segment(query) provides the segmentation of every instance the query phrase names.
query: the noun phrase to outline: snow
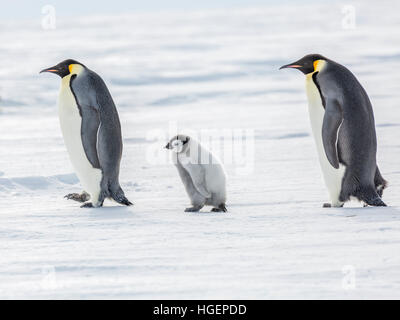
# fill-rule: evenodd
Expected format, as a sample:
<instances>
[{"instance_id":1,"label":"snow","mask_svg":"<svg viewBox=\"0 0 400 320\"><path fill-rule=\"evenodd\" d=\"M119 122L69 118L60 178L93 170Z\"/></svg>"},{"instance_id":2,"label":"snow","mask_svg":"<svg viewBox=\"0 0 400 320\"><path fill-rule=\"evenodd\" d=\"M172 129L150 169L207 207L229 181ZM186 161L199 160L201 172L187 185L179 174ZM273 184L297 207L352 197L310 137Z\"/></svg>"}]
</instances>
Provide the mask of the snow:
<instances>
[{"instance_id":1,"label":"snow","mask_svg":"<svg viewBox=\"0 0 400 320\"><path fill-rule=\"evenodd\" d=\"M340 298L400 298L400 168L399 114L400 96L400 32L399 1L345 2L355 6L357 26L353 29L342 28L342 2L271 5L257 8L133 14L57 19L56 30L43 30L39 21L0 21L0 97L0 298L82 298L185 299ZM354 72L369 94L374 107L378 139L378 161L382 174L391 183L383 197L389 208L362 208L356 202L339 209L323 209L322 204L328 200L310 131L303 75L292 70L277 71L281 65L294 61L308 53L320 53L346 65ZM82 191L79 182L74 174L61 136L56 106L60 80L52 75L38 75L39 71L67 58L75 58L100 74L107 83L119 110L124 138L124 150L121 168L121 185L134 207L123 207L109 201L102 209L80 209L78 204L63 198L68 193ZM254 150L247 150L246 162L234 161L226 166L228 177L228 214L212 213L206 207L199 213L183 213L189 202L175 167L167 161L168 152L162 149L176 127L197 134L207 129L220 133L240 130L254 136Z\"/></svg>"}]
</instances>

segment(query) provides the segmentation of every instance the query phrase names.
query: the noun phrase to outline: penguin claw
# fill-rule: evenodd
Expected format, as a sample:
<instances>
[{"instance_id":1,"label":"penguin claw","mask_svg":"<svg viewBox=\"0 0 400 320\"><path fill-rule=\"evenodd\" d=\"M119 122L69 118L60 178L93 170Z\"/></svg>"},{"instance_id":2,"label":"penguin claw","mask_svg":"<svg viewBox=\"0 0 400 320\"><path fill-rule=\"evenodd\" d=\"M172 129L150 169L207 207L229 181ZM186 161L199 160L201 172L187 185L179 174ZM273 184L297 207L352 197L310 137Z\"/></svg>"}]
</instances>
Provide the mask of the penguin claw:
<instances>
[{"instance_id":1,"label":"penguin claw","mask_svg":"<svg viewBox=\"0 0 400 320\"><path fill-rule=\"evenodd\" d=\"M89 194L88 194L85 192L81 193L83 194L73 193L67 194L67 195L63 197L69 200L72 200L83 203L89 200L90 198Z\"/></svg>"},{"instance_id":2,"label":"penguin claw","mask_svg":"<svg viewBox=\"0 0 400 320\"><path fill-rule=\"evenodd\" d=\"M90 202L88 202L84 204L80 207L83 208L94 208L93 204Z\"/></svg>"},{"instance_id":3,"label":"penguin claw","mask_svg":"<svg viewBox=\"0 0 400 320\"><path fill-rule=\"evenodd\" d=\"M329 203L324 203L323 206L323 208L330 208L333 206Z\"/></svg>"}]
</instances>

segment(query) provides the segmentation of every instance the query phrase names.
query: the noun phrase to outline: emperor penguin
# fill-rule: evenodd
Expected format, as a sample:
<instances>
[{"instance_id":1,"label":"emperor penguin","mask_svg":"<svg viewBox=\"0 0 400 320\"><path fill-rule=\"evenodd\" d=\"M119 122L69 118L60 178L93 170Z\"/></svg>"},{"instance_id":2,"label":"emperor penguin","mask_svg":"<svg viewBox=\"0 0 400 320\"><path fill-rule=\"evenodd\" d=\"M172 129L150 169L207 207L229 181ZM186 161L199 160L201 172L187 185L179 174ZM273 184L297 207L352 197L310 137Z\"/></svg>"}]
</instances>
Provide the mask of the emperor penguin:
<instances>
[{"instance_id":1,"label":"emperor penguin","mask_svg":"<svg viewBox=\"0 0 400 320\"><path fill-rule=\"evenodd\" d=\"M172 138L165 147L173 151L173 160L188 195L191 201L192 207L186 208L184 212L198 212L206 205L212 206L212 212L227 212L226 203L226 175L222 164L214 155L193 138L180 134Z\"/></svg>"},{"instance_id":2,"label":"emperor penguin","mask_svg":"<svg viewBox=\"0 0 400 320\"><path fill-rule=\"evenodd\" d=\"M344 203L354 198L364 203L364 206L386 206L381 198L387 183L381 175L376 161L377 143L374 115L370 100L365 90L353 74L346 67L319 54L310 54L295 62L285 65L279 69L292 68L301 71L306 77L306 87L311 125L325 182L332 202L324 205L324 207L342 207Z\"/></svg>"},{"instance_id":3,"label":"emperor penguin","mask_svg":"<svg viewBox=\"0 0 400 320\"><path fill-rule=\"evenodd\" d=\"M69 59L54 66L40 71L58 74L61 78L61 84L58 101L59 118L64 141L74 169L85 191L81 194L74 193L65 196L69 199L81 202L92 201L84 203L81 207L98 207L102 206L105 198L111 198L122 205L133 205L125 196L119 182L120 161L122 154L122 141L120 121L115 105L106 85L99 75L77 61Z\"/></svg>"}]
</instances>

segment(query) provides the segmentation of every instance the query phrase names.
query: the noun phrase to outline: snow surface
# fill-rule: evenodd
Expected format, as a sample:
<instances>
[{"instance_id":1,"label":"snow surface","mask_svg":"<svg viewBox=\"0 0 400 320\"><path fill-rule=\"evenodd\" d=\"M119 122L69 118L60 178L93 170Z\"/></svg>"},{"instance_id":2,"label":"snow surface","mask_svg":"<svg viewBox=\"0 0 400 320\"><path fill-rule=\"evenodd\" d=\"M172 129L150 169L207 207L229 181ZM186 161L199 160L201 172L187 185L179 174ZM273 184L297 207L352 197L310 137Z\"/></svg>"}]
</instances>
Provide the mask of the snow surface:
<instances>
[{"instance_id":1,"label":"snow surface","mask_svg":"<svg viewBox=\"0 0 400 320\"><path fill-rule=\"evenodd\" d=\"M156 13L58 19L56 30L43 30L39 21L0 22L0 151L0 298L132 298L136 299L227 298L400 298L400 139L400 38L399 1L328 2L299 5L275 5L259 8ZM327 197L310 131L303 75L291 70L278 71L279 66L296 60L308 53L321 53L349 67L364 85L374 105L378 139L378 160L383 176L391 183L383 197L389 208L362 208L355 202L342 209L321 209ZM119 110L124 135L124 151L121 169L121 183L128 197L136 205L127 208L108 201L102 209L80 209L77 203L63 199L65 194L82 190L72 170L61 135L55 106L60 80L51 74L39 75L38 71L67 58L75 58L100 74L109 86ZM255 143L254 162L247 158L250 171L237 170L241 165L234 163L226 166L228 177L228 214L210 213L208 207L195 215L182 212L189 202L175 167L166 161L152 162L148 154L160 147L160 157L169 155L162 148L169 138L169 127L176 125L181 129L254 130ZM343 4L356 6L356 29L343 29Z\"/></svg>"}]
</instances>

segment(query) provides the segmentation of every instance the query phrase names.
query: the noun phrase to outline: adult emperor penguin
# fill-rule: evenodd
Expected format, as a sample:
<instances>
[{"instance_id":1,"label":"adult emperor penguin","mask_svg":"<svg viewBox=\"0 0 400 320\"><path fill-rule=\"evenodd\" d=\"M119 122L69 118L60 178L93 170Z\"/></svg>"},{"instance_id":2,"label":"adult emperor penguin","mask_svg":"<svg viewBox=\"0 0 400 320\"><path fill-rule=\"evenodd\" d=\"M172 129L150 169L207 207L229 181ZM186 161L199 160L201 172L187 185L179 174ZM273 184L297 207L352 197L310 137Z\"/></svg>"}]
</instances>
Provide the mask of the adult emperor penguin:
<instances>
[{"instance_id":1,"label":"adult emperor penguin","mask_svg":"<svg viewBox=\"0 0 400 320\"><path fill-rule=\"evenodd\" d=\"M213 206L212 212L227 212L226 205L226 176L222 165L218 159L209 151L205 148L196 140L186 135L178 135L173 137L165 147L173 151L173 160L192 204L192 207L186 209L185 212L197 212L205 205Z\"/></svg>"},{"instance_id":2,"label":"adult emperor penguin","mask_svg":"<svg viewBox=\"0 0 400 320\"><path fill-rule=\"evenodd\" d=\"M310 54L295 62L281 67L298 69L306 75L306 88L309 104L309 111L312 129L325 182L331 198L331 204L325 204L324 207L340 207L353 197L361 201L366 205L377 206L386 206L381 198L387 183L382 177L378 168L376 161L377 143L372 105L366 92L353 74L345 67L319 54Z\"/></svg>"},{"instance_id":3,"label":"adult emperor penguin","mask_svg":"<svg viewBox=\"0 0 400 320\"><path fill-rule=\"evenodd\" d=\"M70 194L65 197L81 202L85 202L90 198L92 202L87 202L81 207L98 207L102 206L105 198L111 198L122 205L133 205L125 196L119 184L119 172L122 153L122 141L119 117L113 100L103 80L94 72L75 60L69 59L54 66L40 71L57 74L62 78L58 102L60 124L66 147L74 169L85 191L81 194Z\"/></svg>"}]
</instances>

